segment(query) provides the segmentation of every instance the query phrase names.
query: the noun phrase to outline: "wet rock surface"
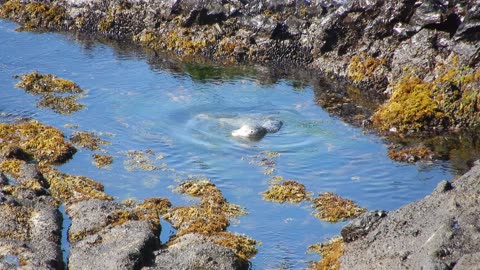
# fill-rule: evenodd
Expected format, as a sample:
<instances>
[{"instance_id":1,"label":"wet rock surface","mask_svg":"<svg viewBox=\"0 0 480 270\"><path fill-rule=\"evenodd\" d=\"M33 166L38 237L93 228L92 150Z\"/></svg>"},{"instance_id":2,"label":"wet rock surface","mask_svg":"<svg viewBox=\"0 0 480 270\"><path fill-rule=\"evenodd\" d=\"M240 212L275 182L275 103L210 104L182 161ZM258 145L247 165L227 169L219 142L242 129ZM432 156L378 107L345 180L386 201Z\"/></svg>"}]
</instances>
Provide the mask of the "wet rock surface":
<instances>
[{"instance_id":1,"label":"wet rock surface","mask_svg":"<svg viewBox=\"0 0 480 270\"><path fill-rule=\"evenodd\" d=\"M432 194L418 201L407 205L395 211L389 212L387 216L382 218L376 218L376 225L371 227L369 217L377 217L376 212L369 212L353 221L342 230L342 235L346 242L344 255L340 258L340 264L343 269L478 269L478 264L480 247L478 243L480 237L477 206L480 193L480 163L477 162L471 170L452 184L446 181L440 182Z\"/></svg>"}]
</instances>

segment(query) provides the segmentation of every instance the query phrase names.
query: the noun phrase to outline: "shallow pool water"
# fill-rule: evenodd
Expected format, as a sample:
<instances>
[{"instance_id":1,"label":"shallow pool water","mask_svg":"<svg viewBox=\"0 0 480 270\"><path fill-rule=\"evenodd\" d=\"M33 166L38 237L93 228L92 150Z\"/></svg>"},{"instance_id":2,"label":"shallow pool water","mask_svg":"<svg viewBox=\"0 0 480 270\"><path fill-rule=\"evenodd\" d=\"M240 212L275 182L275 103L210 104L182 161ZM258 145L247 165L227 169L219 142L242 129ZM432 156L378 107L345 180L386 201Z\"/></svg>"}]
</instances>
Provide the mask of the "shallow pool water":
<instances>
[{"instance_id":1,"label":"shallow pool water","mask_svg":"<svg viewBox=\"0 0 480 270\"><path fill-rule=\"evenodd\" d=\"M95 131L112 144L101 147L105 153L115 158L109 169L100 169L92 164L92 151L80 149L71 161L59 167L63 172L85 175L104 184L107 193L120 200L130 198L167 197L176 205L192 204L194 199L174 193L171 189L182 179L207 177L218 186L229 201L246 207L249 214L234 220L228 230L247 235L262 242L257 255L252 261L252 269L304 269L309 261L318 260L318 255L306 253L308 246L338 235L343 223L328 223L313 217L310 204L281 204L263 201L260 192L267 190L271 176L280 176L303 183L314 194L330 191L351 199L366 208L391 210L418 199L429 193L440 180L453 178L447 162L437 162L430 164L403 164L388 160L385 142L371 134L364 134L361 129L351 126L328 114L315 103L314 91L329 90L282 80L269 81L258 74L259 67L246 68L242 71L188 64L181 70L152 64L145 54L125 51L94 41L81 41L70 35L45 33L15 32L16 24L0 20L0 121L7 121L15 117L30 117L62 129L68 137L75 131ZM13 76L36 70L42 73L52 73L75 82L88 91L87 95L79 100L86 108L70 115L59 115L47 109L36 107L37 98L13 86L18 82ZM231 132L246 123L259 123L268 120L281 120L284 124L279 132L267 135L260 141L249 141L232 137ZM161 170L146 171L128 166L128 150L148 151L149 162ZM279 153L274 166L266 168L258 163L266 151ZM164 221L161 238L164 242L175 231Z\"/></svg>"}]
</instances>

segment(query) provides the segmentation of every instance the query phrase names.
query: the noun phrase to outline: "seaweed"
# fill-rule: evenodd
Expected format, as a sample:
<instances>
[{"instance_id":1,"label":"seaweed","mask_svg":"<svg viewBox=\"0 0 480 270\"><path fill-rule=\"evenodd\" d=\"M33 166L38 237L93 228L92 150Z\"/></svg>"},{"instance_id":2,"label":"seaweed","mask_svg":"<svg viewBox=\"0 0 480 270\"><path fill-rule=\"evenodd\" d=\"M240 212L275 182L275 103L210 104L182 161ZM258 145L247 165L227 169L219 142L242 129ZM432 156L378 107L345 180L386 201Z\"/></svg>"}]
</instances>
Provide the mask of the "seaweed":
<instances>
[{"instance_id":1,"label":"seaweed","mask_svg":"<svg viewBox=\"0 0 480 270\"><path fill-rule=\"evenodd\" d=\"M22 149L28 154L33 156L37 160L40 165L49 164L55 164L62 163L71 158L76 151L76 150L70 143L65 141L63 133L57 129L40 123L36 121L29 121L16 124L0 124L0 150L4 150L11 145L16 145Z\"/></svg>"},{"instance_id":2,"label":"seaweed","mask_svg":"<svg viewBox=\"0 0 480 270\"><path fill-rule=\"evenodd\" d=\"M349 65L347 69L347 73L349 78L356 82L360 82L366 78L370 78L374 73L380 66L384 66L387 64L387 60L383 58L379 58L369 57L364 53L353 56L350 61Z\"/></svg>"},{"instance_id":3,"label":"seaweed","mask_svg":"<svg viewBox=\"0 0 480 270\"><path fill-rule=\"evenodd\" d=\"M288 202L291 203L299 203L309 198L309 194L306 190L304 185L293 180L288 180L281 183L282 184L275 183L269 187L267 191L263 192L264 196L264 200L282 203Z\"/></svg>"},{"instance_id":4,"label":"seaweed","mask_svg":"<svg viewBox=\"0 0 480 270\"><path fill-rule=\"evenodd\" d=\"M102 200L113 200L113 198L103 192L103 185L85 176L75 176L63 173L62 173L56 169L49 166L44 166L39 168L50 187L50 193L56 200L62 203L69 204L94 198Z\"/></svg>"},{"instance_id":5,"label":"seaweed","mask_svg":"<svg viewBox=\"0 0 480 270\"><path fill-rule=\"evenodd\" d=\"M106 145L110 144L110 142L100 139L100 138L97 134L93 132L81 131L75 131L70 137L70 139L74 144L83 148L86 148L93 151L94 150L99 150L101 145Z\"/></svg>"},{"instance_id":6,"label":"seaweed","mask_svg":"<svg viewBox=\"0 0 480 270\"><path fill-rule=\"evenodd\" d=\"M400 79L392 86L393 92L391 96L383 105L378 108L372 117L373 125L382 131L395 130L401 133L416 131L428 131L436 129L467 127L478 127L480 123L480 94L477 90L480 86L480 72L467 65L460 65L458 56L454 56L444 63L436 64L434 76L423 78L417 76L414 70L407 71L406 75Z\"/></svg>"},{"instance_id":7,"label":"seaweed","mask_svg":"<svg viewBox=\"0 0 480 270\"><path fill-rule=\"evenodd\" d=\"M113 158L112 156L96 154L94 154L92 155L93 159L93 164L99 168L108 168L110 164L114 163L113 162Z\"/></svg>"},{"instance_id":8,"label":"seaweed","mask_svg":"<svg viewBox=\"0 0 480 270\"><path fill-rule=\"evenodd\" d=\"M313 208L317 211L313 214L317 217L323 220L330 222L336 222L355 217L366 211L366 209L358 206L351 200L342 198L339 196L331 192L325 192L327 193L317 195L319 196L313 200Z\"/></svg>"},{"instance_id":9,"label":"seaweed","mask_svg":"<svg viewBox=\"0 0 480 270\"><path fill-rule=\"evenodd\" d=\"M241 258L248 259L254 256L257 251L255 247L256 241L245 236L231 234L225 231L230 223L229 219L241 215L246 214L242 207L229 203L223 196L220 190L212 183L207 179L202 179L198 180L188 180L180 183L176 191L180 193L185 193L200 198L200 203L196 205L176 207L171 208L163 217L178 229L176 236L168 243L172 243L180 236L191 233L198 233L212 238L217 243L221 245L232 249Z\"/></svg>"},{"instance_id":10,"label":"seaweed","mask_svg":"<svg viewBox=\"0 0 480 270\"><path fill-rule=\"evenodd\" d=\"M433 158L433 153L431 150L424 146L419 146L415 147L411 147L400 149L396 149L396 148L388 150L388 154L389 158L396 161L413 163L419 160L429 160Z\"/></svg>"},{"instance_id":11,"label":"seaweed","mask_svg":"<svg viewBox=\"0 0 480 270\"><path fill-rule=\"evenodd\" d=\"M339 258L343 255L344 251L344 243L341 237L337 237L329 241L330 242L316 244L309 247L309 252L321 254L322 256L321 261L317 262L312 265L311 269L316 270L336 270L340 269L340 265Z\"/></svg>"},{"instance_id":12,"label":"seaweed","mask_svg":"<svg viewBox=\"0 0 480 270\"><path fill-rule=\"evenodd\" d=\"M21 80L16 86L23 89L28 93L41 96L36 106L41 107L50 108L55 112L61 114L71 114L84 108L84 105L77 102L77 99L86 92L72 81L63 79L51 74L41 74L37 72L33 72L31 73L18 76Z\"/></svg>"}]
</instances>

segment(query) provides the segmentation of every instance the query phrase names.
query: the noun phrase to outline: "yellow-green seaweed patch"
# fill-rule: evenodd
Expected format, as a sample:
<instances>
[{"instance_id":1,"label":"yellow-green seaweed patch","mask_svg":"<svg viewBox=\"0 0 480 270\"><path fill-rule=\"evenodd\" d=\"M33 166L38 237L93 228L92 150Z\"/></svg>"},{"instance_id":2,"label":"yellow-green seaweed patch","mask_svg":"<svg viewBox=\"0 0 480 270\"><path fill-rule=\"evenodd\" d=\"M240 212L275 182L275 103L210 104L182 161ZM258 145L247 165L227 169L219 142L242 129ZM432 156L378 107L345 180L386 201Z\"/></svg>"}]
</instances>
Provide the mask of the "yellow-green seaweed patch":
<instances>
[{"instance_id":1,"label":"yellow-green seaweed patch","mask_svg":"<svg viewBox=\"0 0 480 270\"><path fill-rule=\"evenodd\" d=\"M433 153L431 150L424 146L419 146L415 147L412 147L400 149L391 149L388 151L388 155L390 159L397 161L404 162L414 162L418 160L423 160L432 159Z\"/></svg>"},{"instance_id":2,"label":"yellow-green seaweed patch","mask_svg":"<svg viewBox=\"0 0 480 270\"><path fill-rule=\"evenodd\" d=\"M75 131L70 137L70 139L74 144L84 148L86 148L90 150L99 150L101 145L106 145L110 144L110 142L100 139L100 138L97 134L93 132L81 131Z\"/></svg>"},{"instance_id":3,"label":"yellow-green seaweed patch","mask_svg":"<svg viewBox=\"0 0 480 270\"><path fill-rule=\"evenodd\" d=\"M26 3L25 4L18 0L10 0L0 5L0 17L13 19L23 24L23 29L29 30L39 28L63 28L64 21L67 15L64 7L58 5L34 2Z\"/></svg>"},{"instance_id":4,"label":"yellow-green seaweed patch","mask_svg":"<svg viewBox=\"0 0 480 270\"><path fill-rule=\"evenodd\" d=\"M347 73L350 79L357 82L361 81L366 78L368 78L372 76L376 69L382 65L386 65L387 61L386 59L382 58L367 57L367 55L363 53L363 54L353 56L350 61L349 65L347 69Z\"/></svg>"},{"instance_id":5,"label":"yellow-green seaweed patch","mask_svg":"<svg viewBox=\"0 0 480 270\"><path fill-rule=\"evenodd\" d=\"M15 178L19 178L21 170L21 166L26 163L25 161L16 159L5 159L0 162L0 172L10 175Z\"/></svg>"},{"instance_id":6,"label":"yellow-green seaweed patch","mask_svg":"<svg viewBox=\"0 0 480 270\"><path fill-rule=\"evenodd\" d=\"M47 164L55 164L64 162L72 156L77 151L70 143L65 141L63 133L57 129L40 123L36 121L29 121L16 124L0 124L0 149L3 150L10 145L17 145L27 153L32 155L38 161L40 165Z\"/></svg>"},{"instance_id":7,"label":"yellow-green seaweed patch","mask_svg":"<svg viewBox=\"0 0 480 270\"><path fill-rule=\"evenodd\" d=\"M435 73L433 77L423 78L414 75L415 71L410 71L392 86L393 92L391 97L381 106L377 110L372 117L374 126L385 131L395 129L400 132L429 130L438 127L442 128L449 127L475 127L480 125L480 94L478 90L480 86L480 72L468 66L459 64L458 56L454 56L444 63L439 63L435 68Z\"/></svg>"},{"instance_id":8,"label":"yellow-green seaweed patch","mask_svg":"<svg viewBox=\"0 0 480 270\"><path fill-rule=\"evenodd\" d=\"M16 86L23 89L30 94L40 95L41 97L37 105L39 107L44 107L52 109L55 112L62 114L70 114L84 108L84 105L77 102L77 100L85 91L72 81L63 79L51 74L41 74L37 72L33 72L31 73L18 76L21 80Z\"/></svg>"},{"instance_id":9,"label":"yellow-green seaweed patch","mask_svg":"<svg viewBox=\"0 0 480 270\"><path fill-rule=\"evenodd\" d=\"M330 222L336 222L355 217L366 211L366 209L358 206L350 199L345 199L331 192L327 192L323 194L319 194L318 197L313 200L313 206L316 211L314 214L317 217L323 220Z\"/></svg>"},{"instance_id":10,"label":"yellow-green seaweed patch","mask_svg":"<svg viewBox=\"0 0 480 270\"><path fill-rule=\"evenodd\" d=\"M93 154L92 156L94 165L98 167L99 168L108 168L109 165L113 163L113 157L108 155Z\"/></svg>"},{"instance_id":11,"label":"yellow-green seaweed patch","mask_svg":"<svg viewBox=\"0 0 480 270\"><path fill-rule=\"evenodd\" d=\"M48 108L59 114L70 114L82 109L86 106L77 102L77 96L60 96L48 95L44 95L37 104L38 107Z\"/></svg>"},{"instance_id":12,"label":"yellow-green seaweed patch","mask_svg":"<svg viewBox=\"0 0 480 270\"><path fill-rule=\"evenodd\" d=\"M262 193L264 196L264 200L282 203L288 202L291 203L299 203L303 201L308 199L309 195L304 185L292 180L288 180L281 183L282 184L276 183L270 186L268 190Z\"/></svg>"},{"instance_id":13,"label":"yellow-green seaweed patch","mask_svg":"<svg viewBox=\"0 0 480 270\"><path fill-rule=\"evenodd\" d=\"M21 75L19 76L21 80L16 86L23 89L27 92L33 94L38 94L40 95L58 93L67 93L72 94L85 92L79 86L72 81L60 78L52 74L41 74L37 72L32 72L32 73Z\"/></svg>"},{"instance_id":14,"label":"yellow-green seaweed patch","mask_svg":"<svg viewBox=\"0 0 480 270\"><path fill-rule=\"evenodd\" d=\"M229 248L236 252L241 258L248 259L254 256L257 251L255 247L256 241L247 237L236 235L226 232L226 230L230 223L229 219L241 215L246 214L242 207L228 202L217 187L207 179L202 179L198 180L188 180L180 183L176 191L180 193L186 193L192 196L200 198L200 203L196 205L176 207L171 208L163 217L178 229L176 236L169 243L173 243L177 237L191 233L198 233L212 238L216 243Z\"/></svg>"},{"instance_id":15,"label":"yellow-green seaweed patch","mask_svg":"<svg viewBox=\"0 0 480 270\"><path fill-rule=\"evenodd\" d=\"M103 185L85 176L75 176L63 173L54 168L45 166L40 168L40 170L50 186L50 190L51 194L56 200L67 204L95 198L103 200L112 200L113 198L103 192Z\"/></svg>"},{"instance_id":16,"label":"yellow-green seaweed patch","mask_svg":"<svg viewBox=\"0 0 480 270\"><path fill-rule=\"evenodd\" d=\"M336 270L340 269L340 265L339 258L343 255L344 251L344 243L341 237L337 237L329 241L330 242L316 244L309 247L309 252L322 254L321 261L317 262L312 265L311 269L316 270Z\"/></svg>"},{"instance_id":17,"label":"yellow-green seaweed patch","mask_svg":"<svg viewBox=\"0 0 480 270\"><path fill-rule=\"evenodd\" d=\"M241 258L245 260L249 260L250 259L257 254L258 250L256 247L259 243L255 240L247 236L243 235L234 234L230 232L222 232L214 236L214 242L222 246L227 247L231 249Z\"/></svg>"}]
</instances>

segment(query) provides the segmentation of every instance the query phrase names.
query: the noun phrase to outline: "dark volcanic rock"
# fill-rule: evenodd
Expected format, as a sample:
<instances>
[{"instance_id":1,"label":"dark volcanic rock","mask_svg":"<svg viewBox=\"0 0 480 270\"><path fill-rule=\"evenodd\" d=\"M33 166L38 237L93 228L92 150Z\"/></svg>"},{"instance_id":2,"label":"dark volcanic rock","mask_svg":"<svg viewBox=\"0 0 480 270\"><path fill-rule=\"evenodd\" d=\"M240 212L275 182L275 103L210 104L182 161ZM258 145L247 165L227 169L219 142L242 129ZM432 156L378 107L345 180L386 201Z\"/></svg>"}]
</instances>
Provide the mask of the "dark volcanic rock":
<instances>
[{"instance_id":1,"label":"dark volcanic rock","mask_svg":"<svg viewBox=\"0 0 480 270\"><path fill-rule=\"evenodd\" d=\"M388 216L381 219L377 226L367 234L352 242L346 244L345 253L341 260L342 269L453 269L477 269L480 249L478 242L480 238L480 226L478 222L478 200L480 193L480 163L477 162L471 170L455 182L453 188L446 181L442 181L432 194L419 201L407 205L395 211L389 212Z\"/></svg>"},{"instance_id":2,"label":"dark volcanic rock","mask_svg":"<svg viewBox=\"0 0 480 270\"><path fill-rule=\"evenodd\" d=\"M363 236L367 235L370 231L374 229L382 217L383 218L387 216L387 212L383 211L369 211L362 214L353 220L341 229L341 234L344 242L351 242Z\"/></svg>"}]
</instances>

